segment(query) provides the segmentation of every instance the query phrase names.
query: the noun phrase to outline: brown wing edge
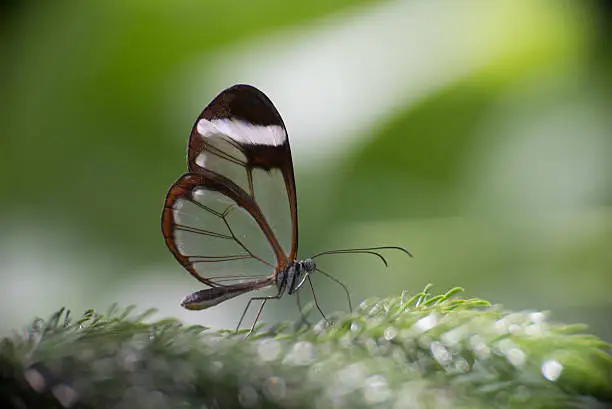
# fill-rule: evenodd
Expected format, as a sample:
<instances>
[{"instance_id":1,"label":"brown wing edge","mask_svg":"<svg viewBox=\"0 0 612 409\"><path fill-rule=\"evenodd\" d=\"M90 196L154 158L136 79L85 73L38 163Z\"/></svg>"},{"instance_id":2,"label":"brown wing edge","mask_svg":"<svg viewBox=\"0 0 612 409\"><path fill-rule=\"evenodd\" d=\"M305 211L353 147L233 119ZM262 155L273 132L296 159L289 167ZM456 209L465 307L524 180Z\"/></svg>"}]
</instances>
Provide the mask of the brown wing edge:
<instances>
[{"instance_id":1,"label":"brown wing edge","mask_svg":"<svg viewBox=\"0 0 612 409\"><path fill-rule=\"evenodd\" d=\"M264 234L271 246L277 259L277 265L274 276L288 264L288 260L264 215L255 201L231 180L206 169L202 169L199 173L186 173L177 180L168 191L164 204L161 221L162 232L166 244L177 260L191 275L204 284L213 287L223 286L200 275L195 269L187 257L180 253L175 243L173 234L175 225L173 215L173 207L177 199L185 197L191 199L194 188L203 187L221 193L233 200L250 214L256 222Z\"/></svg>"},{"instance_id":2,"label":"brown wing edge","mask_svg":"<svg viewBox=\"0 0 612 409\"><path fill-rule=\"evenodd\" d=\"M236 118L260 126L274 125L281 126L284 131L288 135L285 125L278 111L272 102L263 92L252 86L244 84L238 84L224 90L203 110L196 120L191 131L188 147L188 168L190 172L201 173L202 168L196 164L195 159L204 148L205 143L197 131L197 124L202 119ZM287 193L292 223L292 243L290 253L286 256L291 260L295 260L297 256L298 242L298 218L295 179L290 146L288 136L282 146L256 145L240 145L239 147L247 159L247 169L249 173L255 168L267 170L274 168L281 169Z\"/></svg>"},{"instance_id":3,"label":"brown wing edge","mask_svg":"<svg viewBox=\"0 0 612 409\"><path fill-rule=\"evenodd\" d=\"M190 197L195 186L185 182L185 177L189 174L185 174L178 179L171 187L168 191L165 199L162 213L161 224L162 232L166 245L179 263L195 278L202 283L211 287L217 287L217 284L201 276L195 269L187 257L182 255L176 245L174 238L174 232L175 224L173 216L174 206L176 200L182 197Z\"/></svg>"}]
</instances>

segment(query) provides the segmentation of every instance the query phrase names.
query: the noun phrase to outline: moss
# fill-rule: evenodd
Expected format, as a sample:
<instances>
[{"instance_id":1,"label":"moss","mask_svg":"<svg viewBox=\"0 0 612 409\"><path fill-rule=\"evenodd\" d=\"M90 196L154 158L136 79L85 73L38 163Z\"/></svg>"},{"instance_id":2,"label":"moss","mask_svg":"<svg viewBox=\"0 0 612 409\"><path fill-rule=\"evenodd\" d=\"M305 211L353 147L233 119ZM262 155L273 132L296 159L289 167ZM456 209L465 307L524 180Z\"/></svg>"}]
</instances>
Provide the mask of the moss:
<instances>
[{"instance_id":1,"label":"moss","mask_svg":"<svg viewBox=\"0 0 612 409\"><path fill-rule=\"evenodd\" d=\"M427 288L417 295L365 300L354 314L333 317L335 325L329 326L323 321L311 326L303 322L278 324L266 329L261 326L247 338L247 331L212 331L200 326L186 326L173 319L144 323L150 311L135 316L132 308L122 311L114 307L104 315L90 310L75 320L68 311L60 310L47 320L36 320L21 334L2 340L0 347L0 407L29 408L51 408L60 407L97 408L242 407L246 408L419 407L528 407L533 408L602 407L612 401L612 361L609 345L583 332L584 327L552 324L544 312L510 312L483 300L455 298L460 288L433 297Z\"/></svg>"}]
</instances>

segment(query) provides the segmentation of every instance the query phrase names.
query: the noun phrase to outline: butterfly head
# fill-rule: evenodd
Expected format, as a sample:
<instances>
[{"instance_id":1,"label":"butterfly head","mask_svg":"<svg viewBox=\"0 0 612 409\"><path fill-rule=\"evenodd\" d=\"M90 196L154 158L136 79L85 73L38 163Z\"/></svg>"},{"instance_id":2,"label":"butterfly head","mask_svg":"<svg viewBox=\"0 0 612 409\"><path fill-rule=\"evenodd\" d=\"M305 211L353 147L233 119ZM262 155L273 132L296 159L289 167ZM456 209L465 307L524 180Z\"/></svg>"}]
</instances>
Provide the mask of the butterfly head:
<instances>
[{"instance_id":1,"label":"butterfly head","mask_svg":"<svg viewBox=\"0 0 612 409\"><path fill-rule=\"evenodd\" d=\"M288 265L286 268L279 272L277 279L277 286L281 292L286 289L288 294L292 294L299 290L305 282L308 277L308 275L316 270L316 265L313 259L307 259L303 260L297 260Z\"/></svg>"}]
</instances>

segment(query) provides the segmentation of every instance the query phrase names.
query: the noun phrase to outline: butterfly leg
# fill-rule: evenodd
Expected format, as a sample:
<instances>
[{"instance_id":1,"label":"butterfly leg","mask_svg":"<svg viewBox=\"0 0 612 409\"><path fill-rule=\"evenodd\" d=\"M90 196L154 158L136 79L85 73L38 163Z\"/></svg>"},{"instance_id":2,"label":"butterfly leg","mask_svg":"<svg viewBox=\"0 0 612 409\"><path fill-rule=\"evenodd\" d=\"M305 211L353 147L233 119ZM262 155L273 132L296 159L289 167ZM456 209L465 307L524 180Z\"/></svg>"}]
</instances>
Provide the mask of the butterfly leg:
<instances>
[{"instance_id":1,"label":"butterfly leg","mask_svg":"<svg viewBox=\"0 0 612 409\"><path fill-rule=\"evenodd\" d=\"M306 314L305 314L301 304L300 297L300 292L298 291L294 294L296 294L296 302L301 315L301 319L300 326L302 322L309 326L311 325L311 323L308 319Z\"/></svg>"},{"instance_id":2,"label":"butterfly leg","mask_svg":"<svg viewBox=\"0 0 612 409\"><path fill-rule=\"evenodd\" d=\"M314 303L316 307L322 316L329 325L333 325L332 324L323 312L318 303L314 289L314 288L311 281L310 275L307 275L307 277L313 296Z\"/></svg>"},{"instance_id":3,"label":"butterfly leg","mask_svg":"<svg viewBox=\"0 0 612 409\"><path fill-rule=\"evenodd\" d=\"M238 331L241 325L250 306L251 302L261 300L262 302L254 321L248 334L247 333L247 337L252 333L264 307L267 301L271 299L280 299L282 292L280 292L274 296L258 297L254 297L250 298L244 310L236 328L236 331Z\"/></svg>"}]
</instances>

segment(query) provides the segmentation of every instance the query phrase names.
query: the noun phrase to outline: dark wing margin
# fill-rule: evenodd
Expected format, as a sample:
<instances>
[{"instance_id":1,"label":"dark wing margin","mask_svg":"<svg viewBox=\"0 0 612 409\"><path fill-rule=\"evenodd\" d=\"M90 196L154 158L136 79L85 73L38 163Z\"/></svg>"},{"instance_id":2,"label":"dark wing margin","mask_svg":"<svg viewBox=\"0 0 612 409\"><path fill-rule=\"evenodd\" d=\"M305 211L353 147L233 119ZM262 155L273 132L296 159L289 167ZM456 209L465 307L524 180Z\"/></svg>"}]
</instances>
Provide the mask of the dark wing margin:
<instances>
[{"instance_id":1,"label":"dark wing margin","mask_svg":"<svg viewBox=\"0 0 612 409\"><path fill-rule=\"evenodd\" d=\"M279 170L284 183L291 221L290 244L286 243L283 256L277 255L284 264L297 257L298 237L298 225L297 204L293 166L290 147L285 126L281 116L267 96L257 89L248 85L236 85L223 91L204 109L195 122L190 135L188 151L188 168L191 173L203 174L207 169L235 182L253 201L257 201L257 181L264 178L255 176L255 171L265 171L270 177ZM266 231L266 237L271 237ZM283 235L276 232L278 237Z\"/></svg>"}]
</instances>

